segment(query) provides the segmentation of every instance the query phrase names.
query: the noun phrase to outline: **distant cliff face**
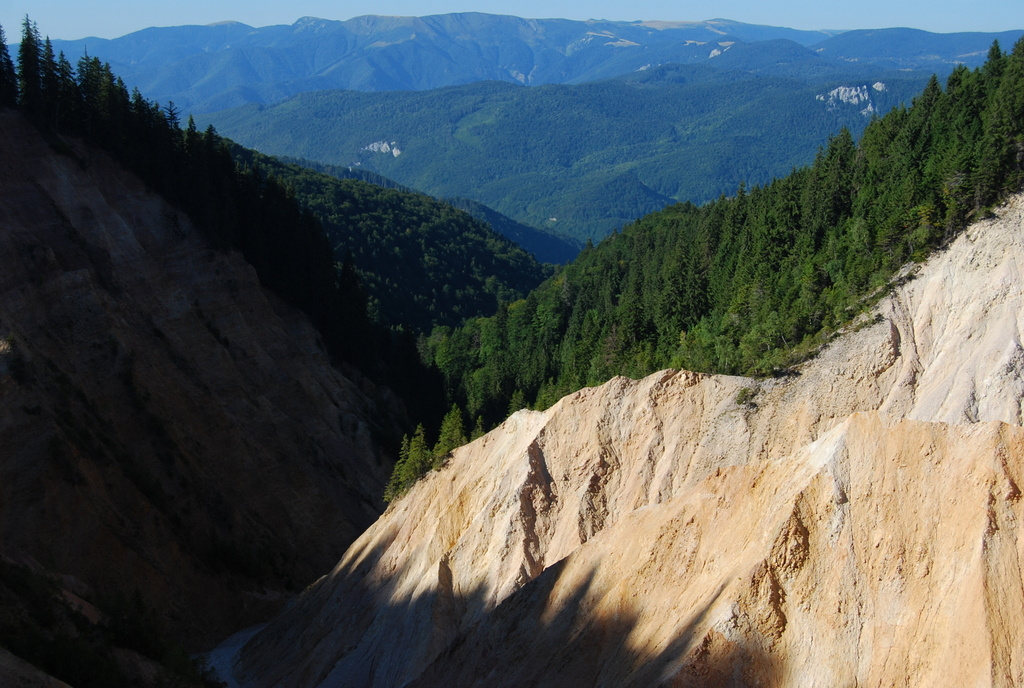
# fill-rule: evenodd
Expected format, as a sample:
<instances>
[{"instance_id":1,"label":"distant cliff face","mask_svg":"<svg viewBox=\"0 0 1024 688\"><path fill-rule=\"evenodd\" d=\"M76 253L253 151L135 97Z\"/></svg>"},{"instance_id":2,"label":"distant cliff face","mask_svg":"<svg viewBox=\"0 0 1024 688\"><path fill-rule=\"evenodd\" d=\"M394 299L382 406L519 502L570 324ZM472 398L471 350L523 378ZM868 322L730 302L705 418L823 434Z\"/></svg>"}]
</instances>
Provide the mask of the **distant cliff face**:
<instances>
[{"instance_id":1,"label":"distant cliff face","mask_svg":"<svg viewBox=\"0 0 1024 688\"><path fill-rule=\"evenodd\" d=\"M758 380L667 371L636 382L621 378L567 397L544 413L521 411L488 435L457 451L443 469L429 475L357 540L334 569L245 647L236 668L254 686L877 685L1019 685L1024 679L1024 572L1021 568L1024 466L1022 313L1024 309L1024 197L1018 197L993 220L976 224L881 303L862 328L841 337L790 379Z\"/></svg>"},{"instance_id":2,"label":"distant cliff face","mask_svg":"<svg viewBox=\"0 0 1024 688\"><path fill-rule=\"evenodd\" d=\"M333 564L351 541L381 512L378 497L389 469L379 439L395 435L392 419L401 410L387 392L332 367L306 318L261 288L253 270L237 255L209 250L182 216L99 152L63 142L52 147L16 113L0 110L0 542L1 555L77 579L78 590L98 603L139 591L147 605L163 612L167 625L196 646L256 617Z\"/></svg>"}]
</instances>

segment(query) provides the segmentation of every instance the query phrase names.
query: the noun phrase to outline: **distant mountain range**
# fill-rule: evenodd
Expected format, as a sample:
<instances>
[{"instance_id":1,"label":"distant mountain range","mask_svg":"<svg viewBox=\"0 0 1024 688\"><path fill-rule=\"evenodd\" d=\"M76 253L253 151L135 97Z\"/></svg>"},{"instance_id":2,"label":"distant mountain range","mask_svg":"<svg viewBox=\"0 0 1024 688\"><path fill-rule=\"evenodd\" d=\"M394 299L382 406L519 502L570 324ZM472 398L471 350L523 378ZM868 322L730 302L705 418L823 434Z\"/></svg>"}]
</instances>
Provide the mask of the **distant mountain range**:
<instances>
[{"instance_id":1,"label":"distant mountain range","mask_svg":"<svg viewBox=\"0 0 1024 688\"><path fill-rule=\"evenodd\" d=\"M301 94L273 106L252 105L199 117L201 128L211 122L223 135L268 154L287 155L369 170L434 196L470 198L520 222L581 241L599 238L641 216L679 201L702 202L735 192L741 183L761 184L810 162L819 146L844 126L858 134L875 113L883 113L918 94L929 77L923 72L895 72L862 65L841 80L824 60L787 41L789 60L755 72L742 68L759 62L767 44L737 45L712 65L668 65L588 84L527 87L493 81L426 91L388 92L323 91Z\"/></svg>"},{"instance_id":2,"label":"distant mountain range","mask_svg":"<svg viewBox=\"0 0 1024 688\"><path fill-rule=\"evenodd\" d=\"M907 29L844 32L808 31L746 24L722 19L697 22L641 22L542 20L474 13L462 13L420 17L363 16L343 22L306 17L293 24L256 28L234 22L211 25L151 28L111 40L91 38L53 43L73 61L86 52L110 64L130 87L138 87L146 97L165 103L170 100L187 112L206 113L250 103L270 104L305 91L340 89L368 91L423 90L487 80L535 85L584 83L669 63L694 64L718 60L738 45L775 41L775 48L761 51L762 66L787 57L797 48L830 59L838 72L845 65L881 64L885 67L947 73L955 64L980 65L993 38L1008 48L1023 32L935 34Z\"/></svg>"},{"instance_id":3,"label":"distant mountain range","mask_svg":"<svg viewBox=\"0 0 1024 688\"><path fill-rule=\"evenodd\" d=\"M734 192L740 183L760 184L810 162L819 146L844 125L857 133L872 117L909 100L934 72L944 76L957 65L981 66L994 39L1008 49L1024 32L937 34L902 28L840 32L804 31L718 19L698 22L538 20L473 12L422 17L363 16L343 22L306 17L293 24L255 28L238 23L146 29L120 38L53 41L73 62L85 53L100 58L148 99L175 106L243 144L271 154L299 157L376 173L437 197L462 198L488 205L521 225L506 232L528 236L527 224L566 239L570 244L550 245L550 233L530 236L541 259L560 262L587 238L598 238L640 216L680 200L699 202Z\"/></svg>"}]
</instances>

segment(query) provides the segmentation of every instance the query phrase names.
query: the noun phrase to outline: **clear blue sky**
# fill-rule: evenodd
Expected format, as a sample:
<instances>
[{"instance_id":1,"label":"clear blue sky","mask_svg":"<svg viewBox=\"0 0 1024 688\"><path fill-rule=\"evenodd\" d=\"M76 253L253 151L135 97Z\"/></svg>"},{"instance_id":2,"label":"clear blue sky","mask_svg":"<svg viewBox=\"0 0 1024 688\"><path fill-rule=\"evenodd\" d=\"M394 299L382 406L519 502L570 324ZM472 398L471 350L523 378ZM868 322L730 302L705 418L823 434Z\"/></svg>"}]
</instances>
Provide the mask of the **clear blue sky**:
<instances>
[{"instance_id":1,"label":"clear blue sky","mask_svg":"<svg viewBox=\"0 0 1024 688\"><path fill-rule=\"evenodd\" d=\"M474 11L534 18L547 18L635 20L698 20L725 18L750 23L805 29L845 29L905 26L943 33L959 31L999 31L1024 28L1024 0L855 0L840 3L820 0L695 0L691 1L667 0L596 0L589 2L570 0L380 0L376 2L356 2L345 0L191 0L2 0L0 19L9 43L20 40L22 20L27 12L43 34L55 39L75 39L93 36L111 38L152 26L170 26L235 20L254 26L290 24L303 15L342 20L366 14L418 16L465 11Z\"/></svg>"}]
</instances>

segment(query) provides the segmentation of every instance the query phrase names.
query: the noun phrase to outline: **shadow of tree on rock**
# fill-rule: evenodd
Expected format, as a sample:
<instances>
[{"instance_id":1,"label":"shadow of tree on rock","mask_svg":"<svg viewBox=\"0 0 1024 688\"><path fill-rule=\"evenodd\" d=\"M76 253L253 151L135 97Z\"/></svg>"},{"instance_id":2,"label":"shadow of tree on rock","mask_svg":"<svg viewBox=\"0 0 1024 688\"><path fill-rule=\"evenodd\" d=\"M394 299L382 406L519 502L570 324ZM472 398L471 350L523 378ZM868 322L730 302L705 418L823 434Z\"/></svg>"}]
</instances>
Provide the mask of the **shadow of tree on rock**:
<instances>
[{"instance_id":1,"label":"shadow of tree on rock","mask_svg":"<svg viewBox=\"0 0 1024 688\"><path fill-rule=\"evenodd\" d=\"M564 599L558 601L556 611L551 604L566 569L566 560L561 560L503 602L493 612L462 633L425 670L410 686L425 688L432 686L546 687L579 686L645 686L666 685L681 688L701 686L775 686L781 683L782 668L779 660L751 641L732 642L708 626L708 617L725 587L705 597L679 625L670 642L659 648L644 647L634 639L641 611L620 606L613 615L595 607L602 593L596 586L594 570Z\"/></svg>"}]
</instances>

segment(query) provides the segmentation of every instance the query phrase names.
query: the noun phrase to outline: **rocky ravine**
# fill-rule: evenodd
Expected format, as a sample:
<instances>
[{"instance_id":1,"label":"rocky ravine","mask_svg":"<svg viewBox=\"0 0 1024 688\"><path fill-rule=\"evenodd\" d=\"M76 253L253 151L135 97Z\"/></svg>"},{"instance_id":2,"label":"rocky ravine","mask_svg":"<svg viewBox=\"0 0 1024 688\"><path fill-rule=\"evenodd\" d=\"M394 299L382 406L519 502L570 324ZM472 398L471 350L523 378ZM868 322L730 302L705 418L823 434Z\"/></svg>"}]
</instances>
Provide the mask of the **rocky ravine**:
<instances>
[{"instance_id":1,"label":"rocky ravine","mask_svg":"<svg viewBox=\"0 0 1024 688\"><path fill-rule=\"evenodd\" d=\"M253 686L783 685L787 686L1024 685L1024 593L1021 482L1024 477L1024 351L1021 340L1024 197L1018 197L993 220L977 223L879 306L870 325L837 340L792 378L764 381L666 371L639 381L620 379L568 396L545 413L520 411L492 433L456 451L445 467L424 479L357 540L335 568L241 651L236 674Z\"/></svg>"},{"instance_id":2,"label":"rocky ravine","mask_svg":"<svg viewBox=\"0 0 1024 688\"><path fill-rule=\"evenodd\" d=\"M321 574L382 511L378 500L390 465L376 438L396 432L389 419L398 410L386 392L332 366L307 319L260 287L254 271L238 254L210 251L186 219L102 153L69 140L51 146L16 111L0 111L0 409L0 556L63 576L74 595L100 607L136 592L179 639L197 648L267 614L288 589L298 589Z\"/></svg>"}]
</instances>

